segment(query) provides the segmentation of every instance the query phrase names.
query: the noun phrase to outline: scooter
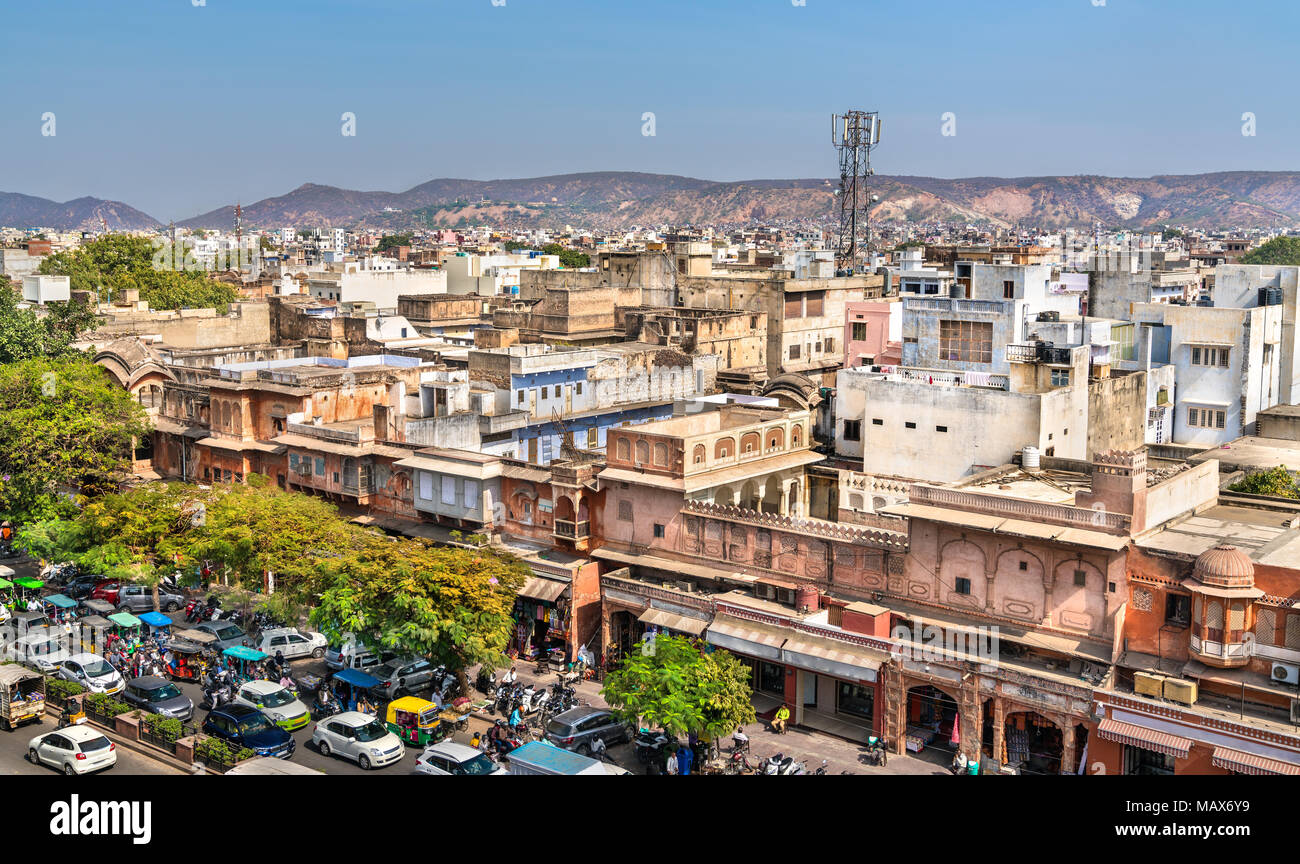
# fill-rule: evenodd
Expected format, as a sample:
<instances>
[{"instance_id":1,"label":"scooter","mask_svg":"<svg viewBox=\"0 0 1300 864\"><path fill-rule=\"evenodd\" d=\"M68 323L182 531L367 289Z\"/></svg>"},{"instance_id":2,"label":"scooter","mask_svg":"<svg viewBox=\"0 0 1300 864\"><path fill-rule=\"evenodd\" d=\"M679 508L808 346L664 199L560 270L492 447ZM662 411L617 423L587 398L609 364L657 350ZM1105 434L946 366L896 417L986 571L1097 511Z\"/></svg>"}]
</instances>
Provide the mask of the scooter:
<instances>
[{"instance_id":1,"label":"scooter","mask_svg":"<svg viewBox=\"0 0 1300 864\"><path fill-rule=\"evenodd\" d=\"M658 765L662 760L662 752L667 745L674 740L665 733L642 729L638 731L635 740L635 754L637 759L645 765Z\"/></svg>"},{"instance_id":2,"label":"scooter","mask_svg":"<svg viewBox=\"0 0 1300 864\"><path fill-rule=\"evenodd\" d=\"M870 764L882 767L886 767L888 754L883 739L876 738L875 736L868 737L868 745L865 756L865 760Z\"/></svg>"},{"instance_id":3,"label":"scooter","mask_svg":"<svg viewBox=\"0 0 1300 864\"><path fill-rule=\"evenodd\" d=\"M199 707L208 710L213 710L221 707L229 703L232 698L231 687L227 684L222 684L204 690L204 695Z\"/></svg>"}]
</instances>

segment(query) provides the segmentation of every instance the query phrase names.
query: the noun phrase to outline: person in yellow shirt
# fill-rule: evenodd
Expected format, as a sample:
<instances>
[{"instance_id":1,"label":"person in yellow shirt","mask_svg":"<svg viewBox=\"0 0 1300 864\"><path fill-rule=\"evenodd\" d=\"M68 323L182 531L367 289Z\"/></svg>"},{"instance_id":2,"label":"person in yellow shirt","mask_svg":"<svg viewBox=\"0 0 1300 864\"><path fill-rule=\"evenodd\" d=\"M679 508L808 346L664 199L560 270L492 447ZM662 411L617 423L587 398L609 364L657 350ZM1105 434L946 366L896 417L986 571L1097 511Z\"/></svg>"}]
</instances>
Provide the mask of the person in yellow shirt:
<instances>
[{"instance_id":1,"label":"person in yellow shirt","mask_svg":"<svg viewBox=\"0 0 1300 864\"><path fill-rule=\"evenodd\" d=\"M788 705L782 704L775 714L772 725L775 731L780 734L785 734L787 722L790 716Z\"/></svg>"}]
</instances>

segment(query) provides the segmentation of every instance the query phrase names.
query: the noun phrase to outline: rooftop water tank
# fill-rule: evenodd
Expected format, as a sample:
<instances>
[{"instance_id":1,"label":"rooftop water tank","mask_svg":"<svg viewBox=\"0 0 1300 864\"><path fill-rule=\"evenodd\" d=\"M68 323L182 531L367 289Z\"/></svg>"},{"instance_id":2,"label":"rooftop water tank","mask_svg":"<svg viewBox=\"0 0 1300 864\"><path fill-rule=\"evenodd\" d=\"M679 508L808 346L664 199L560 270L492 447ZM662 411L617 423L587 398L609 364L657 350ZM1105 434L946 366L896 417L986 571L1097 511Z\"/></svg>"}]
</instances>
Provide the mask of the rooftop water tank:
<instances>
[{"instance_id":1,"label":"rooftop water tank","mask_svg":"<svg viewBox=\"0 0 1300 864\"><path fill-rule=\"evenodd\" d=\"M1022 450L1022 469L1028 472L1035 472L1039 470L1040 466L1040 450L1036 447L1027 445Z\"/></svg>"}]
</instances>

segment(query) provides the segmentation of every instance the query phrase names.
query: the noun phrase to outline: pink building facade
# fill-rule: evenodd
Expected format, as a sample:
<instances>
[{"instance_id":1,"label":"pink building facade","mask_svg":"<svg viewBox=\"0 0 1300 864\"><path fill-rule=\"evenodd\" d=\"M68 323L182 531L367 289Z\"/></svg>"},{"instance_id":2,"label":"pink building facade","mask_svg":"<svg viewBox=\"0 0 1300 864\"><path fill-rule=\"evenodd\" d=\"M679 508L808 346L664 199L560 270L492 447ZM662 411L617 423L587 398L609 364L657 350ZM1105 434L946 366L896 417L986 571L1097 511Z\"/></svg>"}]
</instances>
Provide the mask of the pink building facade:
<instances>
[{"instance_id":1,"label":"pink building facade","mask_svg":"<svg viewBox=\"0 0 1300 864\"><path fill-rule=\"evenodd\" d=\"M845 303L845 329L844 336L846 368L872 363L876 364L901 363L901 340L891 340L891 333L901 336L901 303L886 301L861 301Z\"/></svg>"}]
</instances>

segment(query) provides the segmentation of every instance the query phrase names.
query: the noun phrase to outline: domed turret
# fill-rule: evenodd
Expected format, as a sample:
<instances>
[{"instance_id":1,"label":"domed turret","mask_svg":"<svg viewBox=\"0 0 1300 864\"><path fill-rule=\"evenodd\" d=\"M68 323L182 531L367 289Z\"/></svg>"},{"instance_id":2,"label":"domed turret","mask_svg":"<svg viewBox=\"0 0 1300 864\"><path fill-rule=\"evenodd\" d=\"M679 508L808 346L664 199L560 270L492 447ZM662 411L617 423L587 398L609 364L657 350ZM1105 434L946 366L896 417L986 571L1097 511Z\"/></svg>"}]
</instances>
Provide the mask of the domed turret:
<instances>
[{"instance_id":1,"label":"domed turret","mask_svg":"<svg viewBox=\"0 0 1300 864\"><path fill-rule=\"evenodd\" d=\"M1254 587L1254 568L1253 563L1247 554L1238 548L1229 544L1222 543L1203 553L1196 559L1192 575L1194 579L1208 586L1224 588L1241 588L1250 589Z\"/></svg>"}]
</instances>

